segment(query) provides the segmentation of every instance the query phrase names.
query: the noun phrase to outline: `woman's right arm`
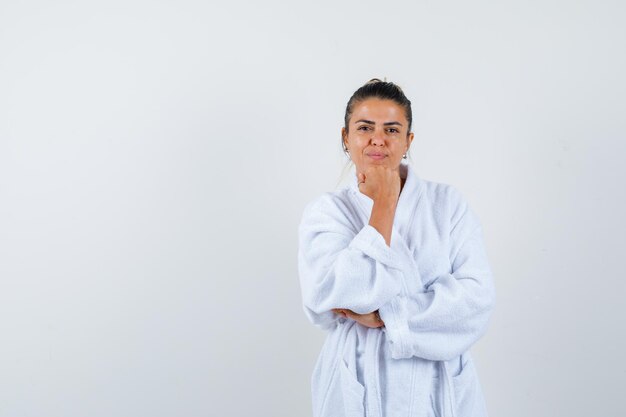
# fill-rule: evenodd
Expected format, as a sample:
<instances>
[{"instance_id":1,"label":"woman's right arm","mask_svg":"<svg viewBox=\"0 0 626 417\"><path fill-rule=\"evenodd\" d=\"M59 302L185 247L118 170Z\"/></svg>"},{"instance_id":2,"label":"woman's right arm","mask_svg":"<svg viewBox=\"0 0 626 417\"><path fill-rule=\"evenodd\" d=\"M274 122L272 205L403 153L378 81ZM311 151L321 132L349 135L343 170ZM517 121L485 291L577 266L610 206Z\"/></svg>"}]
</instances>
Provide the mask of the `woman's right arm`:
<instances>
[{"instance_id":1,"label":"woman's right arm","mask_svg":"<svg viewBox=\"0 0 626 417\"><path fill-rule=\"evenodd\" d=\"M339 316L331 310L335 308L346 308L360 314L371 313L400 294L403 286L402 279L401 264L381 233L369 223L359 230L355 229L349 208L336 196L326 194L319 199L308 205L304 211L299 228L298 268L305 314L314 325L326 329L334 327Z\"/></svg>"},{"instance_id":2,"label":"woman's right arm","mask_svg":"<svg viewBox=\"0 0 626 417\"><path fill-rule=\"evenodd\" d=\"M359 191L366 195L373 200L373 205L370 217L369 224L377 230L384 238L387 246L391 246L392 231L395 214L401 189L401 181L398 170L393 170L383 166L372 166L367 168L365 172L357 174L359 183Z\"/></svg>"}]
</instances>

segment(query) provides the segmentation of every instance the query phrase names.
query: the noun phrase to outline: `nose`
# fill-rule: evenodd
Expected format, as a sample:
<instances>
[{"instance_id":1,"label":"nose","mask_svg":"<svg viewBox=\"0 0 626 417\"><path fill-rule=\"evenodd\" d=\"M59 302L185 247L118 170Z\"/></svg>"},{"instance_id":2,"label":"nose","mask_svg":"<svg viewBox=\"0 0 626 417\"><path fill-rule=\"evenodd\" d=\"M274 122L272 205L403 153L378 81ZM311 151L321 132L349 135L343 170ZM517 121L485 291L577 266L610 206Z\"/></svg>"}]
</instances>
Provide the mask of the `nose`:
<instances>
[{"instance_id":1,"label":"nose","mask_svg":"<svg viewBox=\"0 0 626 417\"><path fill-rule=\"evenodd\" d=\"M372 145L377 146L384 146L385 141L384 134L380 129L376 129L372 132L371 143Z\"/></svg>"}]
</instances>

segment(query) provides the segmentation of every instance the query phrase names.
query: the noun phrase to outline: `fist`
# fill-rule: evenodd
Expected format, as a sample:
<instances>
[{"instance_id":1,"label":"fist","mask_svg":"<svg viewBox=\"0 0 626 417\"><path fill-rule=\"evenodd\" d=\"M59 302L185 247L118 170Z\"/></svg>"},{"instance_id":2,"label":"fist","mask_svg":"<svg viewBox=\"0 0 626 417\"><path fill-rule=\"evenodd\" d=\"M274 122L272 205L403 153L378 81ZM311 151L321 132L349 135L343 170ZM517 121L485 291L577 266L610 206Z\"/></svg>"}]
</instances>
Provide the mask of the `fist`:
<instances>
[{"instance_id":1,"label":"fist","mask_svg":"<svg viewBox=\"0 0 626 417\"><path fill-rule=\"evenodd\" d=\"M398 169L393 169L383 165L373 165L366 168L364 172L358 172L357 175L359 191L375 201L382 200L396 202L399 196L401 187L401 181Z\"/></svg>"}]
</instances>

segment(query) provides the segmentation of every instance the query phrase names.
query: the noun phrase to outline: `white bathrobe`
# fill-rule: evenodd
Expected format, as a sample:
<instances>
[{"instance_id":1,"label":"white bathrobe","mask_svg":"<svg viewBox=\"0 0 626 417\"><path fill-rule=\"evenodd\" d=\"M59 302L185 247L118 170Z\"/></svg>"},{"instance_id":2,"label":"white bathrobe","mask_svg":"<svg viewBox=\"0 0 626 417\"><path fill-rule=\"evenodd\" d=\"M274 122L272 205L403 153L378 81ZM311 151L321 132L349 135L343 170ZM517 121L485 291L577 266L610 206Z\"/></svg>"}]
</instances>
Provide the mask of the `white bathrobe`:
<instances>
[{"instance_id":1,"label":"white bathrobe","mask_svg":"<svg viewBox=\"0 0 626 417\"><path fill-rule=\"evenodd\" d=\"M356 176L346 188L324 194L306 205L299 228L298 265L304 312L311 322L328 333L312 374L313 417L449 417L487 417L487 412L482 391L469 349L486 331L495 302L495 287L484 245L480 221L457 189L449 185L420 179L413 168L403 162L400 167L401 176L407 178L397 205L389 248L380 232L368 224L373 201L358 190ZM369 328L332 312L332 308L346 308L361 314L378 311L385 327Z\"/></svg>"}]
</instances>

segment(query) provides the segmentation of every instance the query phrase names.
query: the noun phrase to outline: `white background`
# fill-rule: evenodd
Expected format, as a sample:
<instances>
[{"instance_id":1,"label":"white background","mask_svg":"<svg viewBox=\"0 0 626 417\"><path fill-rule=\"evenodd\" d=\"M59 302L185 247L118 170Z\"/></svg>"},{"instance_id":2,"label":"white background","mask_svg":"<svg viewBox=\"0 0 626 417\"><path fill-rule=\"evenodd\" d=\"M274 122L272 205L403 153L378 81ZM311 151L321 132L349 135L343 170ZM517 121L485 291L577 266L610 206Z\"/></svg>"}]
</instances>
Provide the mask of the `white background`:
<instances>
[{"instance_id":1,"label":"white background","mask_svg":"<svg viewBox=\"0 0 626 417\"><path fill-rule=\"evenodd\" d=\"M310 376L325 335L304 318L297 273L297 226L305 203L350 177L339 140L345 106L353 91L373 76L399 83L413 103L415 140L411 150L411 163L422 178L455 185L466 197L481 219L497 289L497 302L487 334L472 349L491 417L626 415L622 392L626 382L624 315L626 231L625 141L626 7L621 1L290 2L122 1L2 1L0 5L0 417L61 416L310 416Z\"/></svg>"}]
</instances>

